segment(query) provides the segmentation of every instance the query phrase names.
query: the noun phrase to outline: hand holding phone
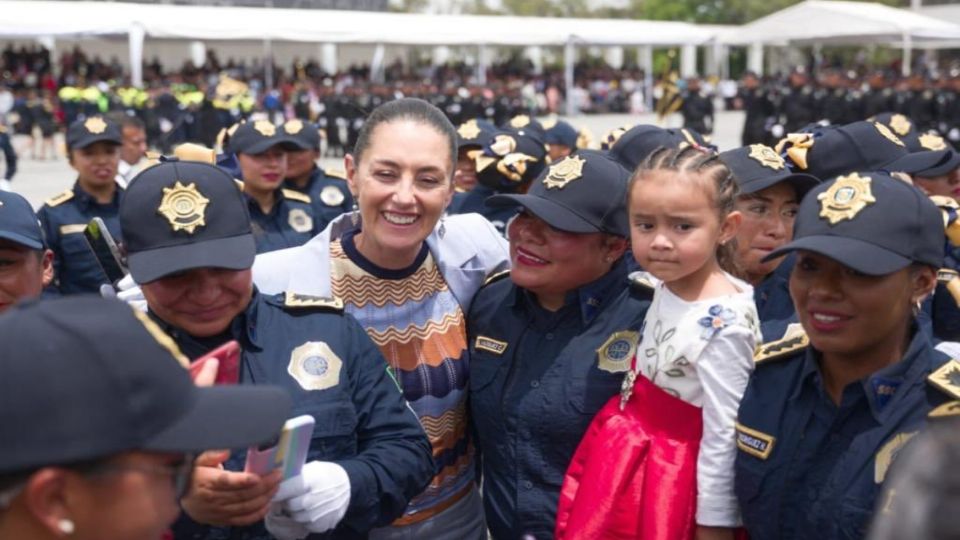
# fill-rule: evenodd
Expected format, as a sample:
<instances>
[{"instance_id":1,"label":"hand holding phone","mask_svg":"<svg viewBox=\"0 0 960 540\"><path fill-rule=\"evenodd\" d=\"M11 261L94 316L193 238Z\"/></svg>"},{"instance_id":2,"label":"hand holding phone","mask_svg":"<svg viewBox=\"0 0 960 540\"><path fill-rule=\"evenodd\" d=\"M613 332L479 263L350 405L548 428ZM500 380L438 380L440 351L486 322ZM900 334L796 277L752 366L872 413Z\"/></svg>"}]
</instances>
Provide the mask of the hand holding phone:
<instances>
[{"instance_id":1,"label":"hand holding phone","mask_svg":"<svg viewBox=\"0 0 960 540\"><path fill-rule=\"evenodd\" d=\"M217 385L228 384L237 384L239 381L239 367L241 350L237 341L231 340L203 356L197 359L191 363L189 369L191 377L195 380L209 361L214 359L218 361L219 365L213 384Z\"/></svg>"},{"instance_id":2,"label":"hand holding phone","mask_svg":"<svg viewBox=\"0 0 960 540\"><path fill-rule=\"evenodd\" d=\"M315 421L312 415L303 415L288 420L282 429L277 442L249 448L247 452L245 472L251 472L261 476L268 474L277 468L283 471L283 480L298 476L304 466L312 437Z\"/></svg>"}]
</instances>

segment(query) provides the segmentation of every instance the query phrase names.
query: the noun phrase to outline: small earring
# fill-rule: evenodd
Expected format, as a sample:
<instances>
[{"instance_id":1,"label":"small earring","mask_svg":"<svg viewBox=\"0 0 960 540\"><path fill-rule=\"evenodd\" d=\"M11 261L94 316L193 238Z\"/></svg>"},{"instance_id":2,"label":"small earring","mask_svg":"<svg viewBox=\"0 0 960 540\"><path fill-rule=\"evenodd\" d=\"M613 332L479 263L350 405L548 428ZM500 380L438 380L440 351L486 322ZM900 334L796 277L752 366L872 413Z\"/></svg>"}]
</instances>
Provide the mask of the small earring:
<instances>
[{"instance_id":1,"label":"small earring","mask_svg":"<svg viewBox=\"0 0 960 540\"><path fill-rule=\"evenodd\" d=\"M445 217L441 217L440 222L440 224L437 233L438 231L438 237L442 239L445 235L446 231L445 226Z\"/></svg>"},{"instance_id":2,"label":"small earring","mask_svg":"<svg viewBox=\"0 0 960 540\"><path fill-rule=\"evenodd\" d=\"M58 521L58 527L62 533L68 535L72 535L75 530L75 525L73 521L65 518Z\"/></svg>"}]
</instances>

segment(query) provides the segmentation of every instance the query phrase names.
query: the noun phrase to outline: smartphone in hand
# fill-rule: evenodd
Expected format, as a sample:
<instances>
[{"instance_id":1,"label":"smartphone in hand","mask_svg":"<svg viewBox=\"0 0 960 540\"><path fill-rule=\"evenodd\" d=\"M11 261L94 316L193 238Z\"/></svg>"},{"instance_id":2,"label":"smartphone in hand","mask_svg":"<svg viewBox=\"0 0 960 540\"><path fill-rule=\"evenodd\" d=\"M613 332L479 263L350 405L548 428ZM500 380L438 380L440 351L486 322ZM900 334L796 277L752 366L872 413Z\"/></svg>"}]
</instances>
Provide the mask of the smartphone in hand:
<instances>
[{"instance_id":1,"label":"smartphone in hand","mask_svg":"<svg viewBox=\"0 0 960 540\"><path fill-rule=\"evenodd\" d=\"M288 420L284 425L277 440L257 447L252 447L247 450L245 472L251 472L261 476L268 474L277 468L283 471L282 479L285 480L299 475L306 461L315 423L314 417L310 415L303 415Z\"/></svg>"},{"instance_id":2,"label":"smartphone in hand","mask_svg":"<svg viewBox=\"0 0 960 540\"><path fill-rule=\"evenodd\" d=\"M214 358L219 361L219 366L214 384L216 385L231 384L237 384L239 381L239 370L241 350L237 341L231 340L210 352L193 361L189 367L190 376L195 379L202 369L205 363Z\"/></svg>"},{"instance_id":3,"label":"smartphone in hand","mask_svg":"<svg viewBox=\"0 0 960 540\"><path fill-rule=\"evenodd\" d=\"M128 273L124 258L119 246L111 234L102 218L96 217L89 222L84 230L84 237L96 260L111 284L115 284Z\"/></svg>"}]
</instances>

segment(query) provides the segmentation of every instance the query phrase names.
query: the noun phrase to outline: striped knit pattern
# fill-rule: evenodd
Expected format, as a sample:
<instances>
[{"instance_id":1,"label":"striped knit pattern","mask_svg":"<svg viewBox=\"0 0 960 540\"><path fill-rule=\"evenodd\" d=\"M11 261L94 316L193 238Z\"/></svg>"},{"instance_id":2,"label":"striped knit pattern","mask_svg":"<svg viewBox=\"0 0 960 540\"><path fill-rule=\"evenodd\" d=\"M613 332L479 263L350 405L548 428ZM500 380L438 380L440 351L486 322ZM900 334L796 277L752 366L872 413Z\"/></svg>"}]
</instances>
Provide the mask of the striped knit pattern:
<instances>
[{"instance_id":1,"label":"striped knit pattern","mask_svg":"<svg viewBox=\"0 0 960 540\"><path fill-rule=\"evenodd\" d=\"M436 466L435 475L428 489L413 499L400 523L406 524L423 520L441 511L474 480L474 449L467 436L466 408L468 360L464 315L429 253L415 273L401 279L384 279L371 274L353 262L345 252L340 241L336 240L330 245L332 293L344 301L346 310L358 320L389 363L411 407L418 416L432 445Z\"/></svg>"}]
</instances>

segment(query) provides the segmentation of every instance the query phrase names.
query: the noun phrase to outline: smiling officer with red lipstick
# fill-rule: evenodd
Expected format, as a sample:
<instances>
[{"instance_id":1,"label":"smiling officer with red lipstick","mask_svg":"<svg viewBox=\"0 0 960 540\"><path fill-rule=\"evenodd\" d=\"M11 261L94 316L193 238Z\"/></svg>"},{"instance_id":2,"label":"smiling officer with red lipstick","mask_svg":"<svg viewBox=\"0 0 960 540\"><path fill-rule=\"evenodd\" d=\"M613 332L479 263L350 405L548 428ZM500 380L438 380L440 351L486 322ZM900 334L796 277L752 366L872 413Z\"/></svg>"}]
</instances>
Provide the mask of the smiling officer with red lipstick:
<instances>
[{"instance_id":1,"label":"smiling officer with red lipstick","mask_svg":"<svg viewBox=\"0 0 960 540\"><path fill-rule=\"evenodd\" d=\"M954 375L960 372L960 363L934 349L928 332L917 325L918 304L933 291L945 240L940 212L921 191L884 173L862 172L841 176L808 192L800 206L793 241L770 254L768 260L795 251L797 260L788 284L801 325L791 325L783 339L762 345L756 355L756 367L740 406L736 431L737 453L735 486L747 530L753 540L811 538L826 540L862 538L891 462L910 438L925 426L929 418L948 414L956 407L942 404L960 398L960 388Z\"/></svg>"},{"instance_id":2,"label":"smiling officer with red lipstick","mask_svg":"<svg viewBox=\"0 0 960 540\"><path fill-rule=\"evenodd\" d=\"M528 534L536 538L553 538L559 494L565 471L592 418L609 399L618 394L638 342L651 291L631 287L625 257L629 233L626 203L628 171L604 154L583 149L558 162L534 180L527 195L494 195L486 204L523 207L507 229L512 266L508 279L493 281L479 291L467 319L471 361L470 404L482 457L485 513L494 539L513 539Z\"/></svg>"},{"instance_id":3,"label":"smiling officer with red lipstick","mask_svg":"<svg viewBox=\"0 0 960 540\"><path fill-rule=\"evenodd\" d=\"M315 212L308 195L283 187L287 171L287 152L299 150L300 146L296 139L286 132L285 126L278 127L265 119L241 124L231 138L229 144L230 149L236 156L244 184L244 195L247 200L258 254L301 245L314 236L322 224L315 217Z\"/></svg>"}]
</instances>

